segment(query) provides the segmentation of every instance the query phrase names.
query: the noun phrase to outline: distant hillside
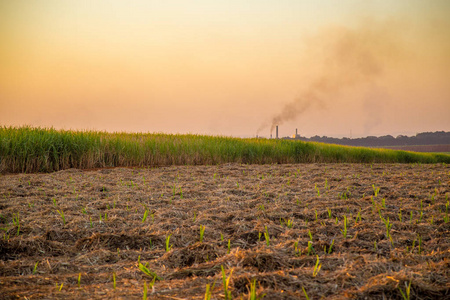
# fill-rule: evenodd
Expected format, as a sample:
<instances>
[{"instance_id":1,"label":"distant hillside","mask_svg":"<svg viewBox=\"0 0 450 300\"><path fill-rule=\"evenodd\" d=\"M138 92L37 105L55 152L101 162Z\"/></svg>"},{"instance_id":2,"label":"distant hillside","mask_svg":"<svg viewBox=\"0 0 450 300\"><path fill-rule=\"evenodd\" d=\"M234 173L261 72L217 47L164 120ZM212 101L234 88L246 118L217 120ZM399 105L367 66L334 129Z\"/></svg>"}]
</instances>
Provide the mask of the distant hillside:
<instances>
[{"instance_id":1,"label":"distant hillside","mask_svg":"<svg viewBox=\"0 0 450 300\"><path fill-rule=\"evenodd\" d=\"M400 135L396 137L389 135L379 137L373 136L352 139L348 138L333 138L325 136L314 136L310 138L302 137L299 134L296 139L304 141L312 141L332 144L354 146L372 147L393 146L405 146L428 145L446 145L450 144L450 132L439 131L435 132L429 132L419 133L414 136L408 136Z\"/></svg>"}]
</instances>

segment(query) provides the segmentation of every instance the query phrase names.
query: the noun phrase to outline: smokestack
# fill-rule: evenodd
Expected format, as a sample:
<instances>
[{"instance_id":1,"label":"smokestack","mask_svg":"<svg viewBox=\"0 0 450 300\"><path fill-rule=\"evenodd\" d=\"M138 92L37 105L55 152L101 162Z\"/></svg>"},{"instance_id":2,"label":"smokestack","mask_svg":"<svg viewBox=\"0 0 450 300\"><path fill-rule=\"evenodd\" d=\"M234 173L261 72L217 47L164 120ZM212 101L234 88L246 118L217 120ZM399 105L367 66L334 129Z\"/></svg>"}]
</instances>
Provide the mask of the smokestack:
<instances>
[{"instance_id":1,"label":"smokestack","mask_svg":"<svg viewBox=\"0 0 450 300\"><path fill-rule=\"evenodd\" d=\"M276 139L278 139L278 124L276 127Z\"/></svg>"},{"instance_id":2,"label":"smokestack","mask_svg":"<svg viewBox=\"0 0 450 300\"><path fill-rule=\"evenodd\" d=\"M296 127L295 138L299 137L298 136L298 129Z\"/></svg>"}]
</instances>

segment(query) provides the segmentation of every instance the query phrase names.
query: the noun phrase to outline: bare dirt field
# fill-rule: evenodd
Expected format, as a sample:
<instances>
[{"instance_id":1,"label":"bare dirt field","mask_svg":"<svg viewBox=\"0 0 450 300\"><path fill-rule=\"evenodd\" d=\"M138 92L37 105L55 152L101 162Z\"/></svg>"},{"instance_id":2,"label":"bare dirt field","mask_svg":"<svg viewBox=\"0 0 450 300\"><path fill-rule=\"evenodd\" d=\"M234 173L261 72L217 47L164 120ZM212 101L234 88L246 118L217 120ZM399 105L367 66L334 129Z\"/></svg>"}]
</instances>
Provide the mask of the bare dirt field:
<instances>
[{"instance_id":1,"label":"bare dirt field","mask_svg":"<svg viewBox=\"0 0 450 300\"><path fill-rule=\"evenodd\" d=\"M410 284L410 299L450 299L450 223L448 219L448 197L450 193L450 167L446 165L351 164L242 165L229 164L217 166L192 166L139 169L120 168L85 171L73 169L47 174L0 175L0 299L28 299L47 298L70 299L143 299L146 284L148 299L204 299L207 285L211 285L211 299L225 299L227 293L224 289L221 266L230 279L228 289L234 299L247 299L251 283L256 282L256 295L269 299L306 299L304 290L311 299L402 299ZM147 274L139 268L139 262L153 273ZM151 284L155 273L159 278ZM202 228L205 235L200 239Z\"/></svg>"}]
</instances>

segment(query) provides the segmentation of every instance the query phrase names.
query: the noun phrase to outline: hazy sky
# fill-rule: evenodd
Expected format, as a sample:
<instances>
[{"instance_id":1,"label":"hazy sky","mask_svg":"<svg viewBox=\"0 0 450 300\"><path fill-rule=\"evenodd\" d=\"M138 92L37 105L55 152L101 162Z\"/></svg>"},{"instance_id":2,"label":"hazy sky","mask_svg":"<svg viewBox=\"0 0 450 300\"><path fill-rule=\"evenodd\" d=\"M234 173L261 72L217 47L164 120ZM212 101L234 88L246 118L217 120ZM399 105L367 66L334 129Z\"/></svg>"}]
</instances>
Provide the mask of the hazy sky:
<instances>
[{"instance_id":1,"label":"hazy sky","mask_svg":"<svg viewBox=\"0 0 450 300\"><path fill-rule=\"evenodd\" d=\"M281 136L292 135L297 127L302 136L324 135L340 137L349 136L414 134L425 131L450 130L450 1L403 0L349 1L252 0L248 1L126 1L0 0L0 125L28 125L60 128L177 133L191 133L239 136L269 135L272 126L278 124Z\"/></svg>"}]
</instances>

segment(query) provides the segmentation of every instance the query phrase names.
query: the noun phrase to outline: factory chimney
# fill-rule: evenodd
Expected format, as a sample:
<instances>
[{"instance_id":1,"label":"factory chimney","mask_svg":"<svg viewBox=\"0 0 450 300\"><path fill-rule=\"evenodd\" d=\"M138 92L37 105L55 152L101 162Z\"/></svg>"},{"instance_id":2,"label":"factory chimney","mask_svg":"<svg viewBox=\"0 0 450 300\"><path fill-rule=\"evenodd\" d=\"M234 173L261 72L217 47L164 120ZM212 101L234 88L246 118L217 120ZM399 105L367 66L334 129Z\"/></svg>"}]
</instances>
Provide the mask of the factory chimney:
<instances>
[{"instance_id":1,"label":"factory chimney","mask_svg":"<svg viewBox=\"0 0 450 300\"><path fill-rule=\"evenodd\" d=\"M278 124L276 127L276 139L278 139Z\"/></svg>"},{"instance_id":2,"label":"factory chimney","mask_svg":"<svg viewBox=\"0 0 450 300\"><path fill-rule=\"evenodd\" d=\"M295 138L299 137L298 136L298 129L296 127Z\"/></svg>"}]
</instances>

